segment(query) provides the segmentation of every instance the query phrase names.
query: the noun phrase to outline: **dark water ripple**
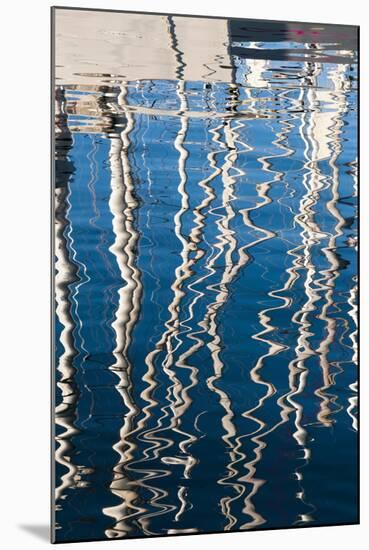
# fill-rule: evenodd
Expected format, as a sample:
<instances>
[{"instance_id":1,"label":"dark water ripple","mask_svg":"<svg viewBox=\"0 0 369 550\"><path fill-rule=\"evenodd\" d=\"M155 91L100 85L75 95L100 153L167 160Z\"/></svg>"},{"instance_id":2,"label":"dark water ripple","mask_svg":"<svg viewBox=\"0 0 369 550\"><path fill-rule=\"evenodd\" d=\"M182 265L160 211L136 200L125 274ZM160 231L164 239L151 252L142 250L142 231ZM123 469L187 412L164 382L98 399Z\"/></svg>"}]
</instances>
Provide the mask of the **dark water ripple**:
<instances>
[{"instance_id":1,"label":"dark water ripple","mask_svg":"<svg viewBox=\"0 0 369 550\"><path fill-rule=\"evenodd\" d=\"M356 29L349 27L298 26L238 21L228 23L229 47L211 65L203 63L201 79L188 79L191 69L196 74L182 35L183 18L162 17L175 61L173 78L125 78L108 74L103 61L95 76L75 69L75 81L66 82L62 67L56 90L56 186L55 193L56 311L56 541L153 536L168 534L349 523L357 522L357 259L357 166ZM230 80L212 80L209 76L225 70L231 62Z\"/></svg>"}]
</instances>

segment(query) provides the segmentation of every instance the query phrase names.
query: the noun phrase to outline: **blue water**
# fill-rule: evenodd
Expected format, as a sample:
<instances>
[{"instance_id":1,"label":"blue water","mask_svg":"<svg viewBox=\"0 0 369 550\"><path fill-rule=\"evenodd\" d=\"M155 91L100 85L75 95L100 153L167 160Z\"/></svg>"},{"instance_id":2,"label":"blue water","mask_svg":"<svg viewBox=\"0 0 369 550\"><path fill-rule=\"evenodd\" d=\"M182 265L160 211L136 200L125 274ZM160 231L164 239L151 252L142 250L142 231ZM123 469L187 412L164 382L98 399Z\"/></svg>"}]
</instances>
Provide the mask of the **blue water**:
<instances>
[{"instance_id":1,"label":"blue water","mask_svg":"<svg viewBox=\"0 0 369 550\"><path fill-rule=\"evenodd\" d=\"M247 84L251 66L235 55L235 84L164 80L131 81L111 88L105 110L88 117L76 114L70 106L87 96L104 98L106 91L60 88L58 99L64 118L64 141L58 141L56 224L56 541L153 536L180 533L298 527L357 522L357 403L356 328L357 272L356 259L357 187L356 181L357 127L356 64L271 59L262 65L260 88ZM113 113L109 128L103 131L95 122L107 112ZM283 47L292 49L302 45L289 40Z\"/></svg>"}]
</instances>

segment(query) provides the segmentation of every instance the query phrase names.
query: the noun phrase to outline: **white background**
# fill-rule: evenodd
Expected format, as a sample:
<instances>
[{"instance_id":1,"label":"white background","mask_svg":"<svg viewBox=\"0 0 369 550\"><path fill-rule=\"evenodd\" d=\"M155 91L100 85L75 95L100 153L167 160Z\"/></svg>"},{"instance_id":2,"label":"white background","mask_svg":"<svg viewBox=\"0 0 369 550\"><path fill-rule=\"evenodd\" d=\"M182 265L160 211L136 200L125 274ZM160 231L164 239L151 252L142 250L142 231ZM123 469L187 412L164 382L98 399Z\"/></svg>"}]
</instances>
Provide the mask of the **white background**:
<instances>
[{"instance_id":1,"label":"white background","mask_svg":"<svg viewBox=\"0 0 369 550\"><path fill-rule=\"evenodd\" d=\"M48 545L49 497L49 189L49 6L54 3L49 0L7 0L2 4L1 17L0 114L2 150L0 190L1 279L0 284L0 329L1 341L0 364L1 448L0 543L4 549L37 549ZM367 258L369 213L368 172L368 113L369 103L368 88L369 18L365 0L261 0L233 2L209 0L104 0L64 0L60 5L179 13L354 24L361 24L361 117L362 121L361 158L362 301L361 324L362 343L361 372L362 521L361 525L297 530L256 532L126 541L71 544L68 548L101 547L152 550L175 548L179 550L189 547L194 550L207 546L214 548L230 545L236 550L246 547L259 550L297 547L301 550L309 548L362 549L369 534L368 433L367 427L369 394L367 369L368 359L368 310L365 306L366 283L369 279L369 262ZM278 507L278 494L274 504Z\"/></svg>"}]
</instances>

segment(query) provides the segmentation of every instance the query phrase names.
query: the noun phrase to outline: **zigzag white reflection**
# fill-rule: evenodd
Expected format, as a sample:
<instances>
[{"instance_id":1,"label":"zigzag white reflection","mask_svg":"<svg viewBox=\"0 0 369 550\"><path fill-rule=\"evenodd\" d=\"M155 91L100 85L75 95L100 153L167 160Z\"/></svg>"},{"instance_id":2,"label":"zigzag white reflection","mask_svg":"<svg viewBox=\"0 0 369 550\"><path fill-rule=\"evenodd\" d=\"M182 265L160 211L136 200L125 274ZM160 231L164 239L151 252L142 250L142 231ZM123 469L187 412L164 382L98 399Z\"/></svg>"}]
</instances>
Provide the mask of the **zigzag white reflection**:
<instances>
[{"instance_id":1,"label":"zigzag white reflection","mask_svg":"<svg viewBox=\"0 0 369 550\"><path fill-rule=\"evenodd\" d=\"M129 134L134 129L134 116L127 114L126 124L121 134L111 135L110 161L111 169L111 193L109 201L109 206L113 216L113 230L115 237L115 243L109 248L116 258L124 285L119 289L119 304L116 314L116 320L112 323L112 327L116 334L116 346L113 352L117 362L109 368L118 376L119 381L116 387L128 411L125 415L123 424L120 431L120 438L114 448L120 456L120 460L114 468L112 481L110 485L111 491L123 501L120 505L103 508L103 513L114 518L116 524L105 532L108 538L119 538L127 535L131 529L130 519L143 512L144 508L136 505L137 493L134 482L131 482L126 472L126 465L133 457L133 453L136 446L128 437L132 430L133 420L138 411L131 394L132 387L131 376L132 367L128 355L128 350L131 342L133 329L138 319L142 289L141 277L140 272L136 265L135 252L139 235L134 225L134 211L138 205L135 195L128 153L130 142ZM127 90L123 84L118 99L118 104L124 104Z\"/></svg>"},{"instance_id":2,"label":"zigzag white reflection","mask_svg":"<svg viewBox=\"0 0 369 550\"><path fill-rule=\"evenodd\" d=\"M55 487L55 500L57 504L61 499L66 498L65 491L77 483L79 469L73 462L70 455L73 447L70 440L78 431L74 424L76 416L75 410L78 398L78 393L74 378L75 373L74 360L78 354L73 334L76 326L73 318L71 301L70 296L71 292L70 285L78 280L78 267L71 259L68 247L70 224L68 217L69 176L55 188L55 254L56 258L55 267L55 284L56 314L63 327L59 339L65 351L60 355L57 368L61 376L57 384L61 392L61 401L55 410L55 423L64 430L56 437L57 447L55 451L56 461L67 469L66 473L61 476L59 485ZM66 103L63 90L59 88L56 93L56 106L55 110L56 124L56 154L59 161L66 162L66 152L68 148L68 142L72 140L67 124Z\"/></svg>"},{"instance_id":3,"label":"zigzag white reflection","mask_svg":"<svg viewBox=\"0 0 369 550\"><path fill-rule=\"evenodd\" d=\"M178 169L179 178L178 191L181 198L181 206L174 218L175 233L182 246L181 257L182 261L175 271L175 279L171 287L173 294L172 302L168 305L169 320L165 322L166 329L154 349L147 356L145 361L150 371L154 371L155 358L165 349L165 356L161 364L171 384L167 389L167 399L170 405L162 407L163 416L158 420L157 427L144 432L145 438L156 439L159 444L155 451L156 456L169 449L174 443L171 439L157 436L164 430L170 430L185 438L179 444L179 448L184 456L180 457L170 455L162 456L161 460L164 464L183 466L183 478L189 478L191 471L196 461L188 450L188 446L194 441L194 436L180 429L181 418L192 403L189 391L197 382L197 369L186 364L183 357L176 363L176 367L189 370L190 383L185 387L180 378L173 370L173 359L175 350L181 343L179 336L181 324L179 317L180 306L184 293L181 288L184 281L191 275L191 265L197 260L189 257L194 248L189 239L186 239L182 233L182 217L189 208L188 195L186 191L187 176L185 166L188 153L183 144L188 130L188 119L183 116L174 143L174 147L179 152ZM177 521L186 507L185 490L184 486L179 486L177 495L179 503L179 509L175 517ZM180 80L177 85L177 93L180 101L181 111L185 111L187 104L184 82ZM146 525L150 517L158 513L144 514L140 521ZM172 412L168 427L163 428L163 422ZM168 512L171 508L166 505L162 513ZM177 340L177 345L173 346L173 340ZM164 446L160 443L164 440Z\"/></svg>"}]
</instances>

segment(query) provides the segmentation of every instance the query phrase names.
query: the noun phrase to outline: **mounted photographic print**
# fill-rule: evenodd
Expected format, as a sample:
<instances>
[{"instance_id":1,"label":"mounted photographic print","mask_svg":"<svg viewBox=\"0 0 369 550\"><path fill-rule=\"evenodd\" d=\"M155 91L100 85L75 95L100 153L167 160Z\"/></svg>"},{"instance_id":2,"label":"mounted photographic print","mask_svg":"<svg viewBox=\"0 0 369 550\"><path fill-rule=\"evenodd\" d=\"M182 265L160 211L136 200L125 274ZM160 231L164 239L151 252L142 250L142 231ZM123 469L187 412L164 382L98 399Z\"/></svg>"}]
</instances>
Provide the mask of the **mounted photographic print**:
<instances>
[{"instance_id":1,"label":"mounted photographic print","mask_svg":"<svg viewBox=\"0 0 369 550\"><path fill-rule=\"evenodd\" d=\"M63 8L52 8L52 57L53 295L53 373L52 526L54 543L350 524L358 523L357 327L358 26Z\"/></svg>"}]
</instances>

